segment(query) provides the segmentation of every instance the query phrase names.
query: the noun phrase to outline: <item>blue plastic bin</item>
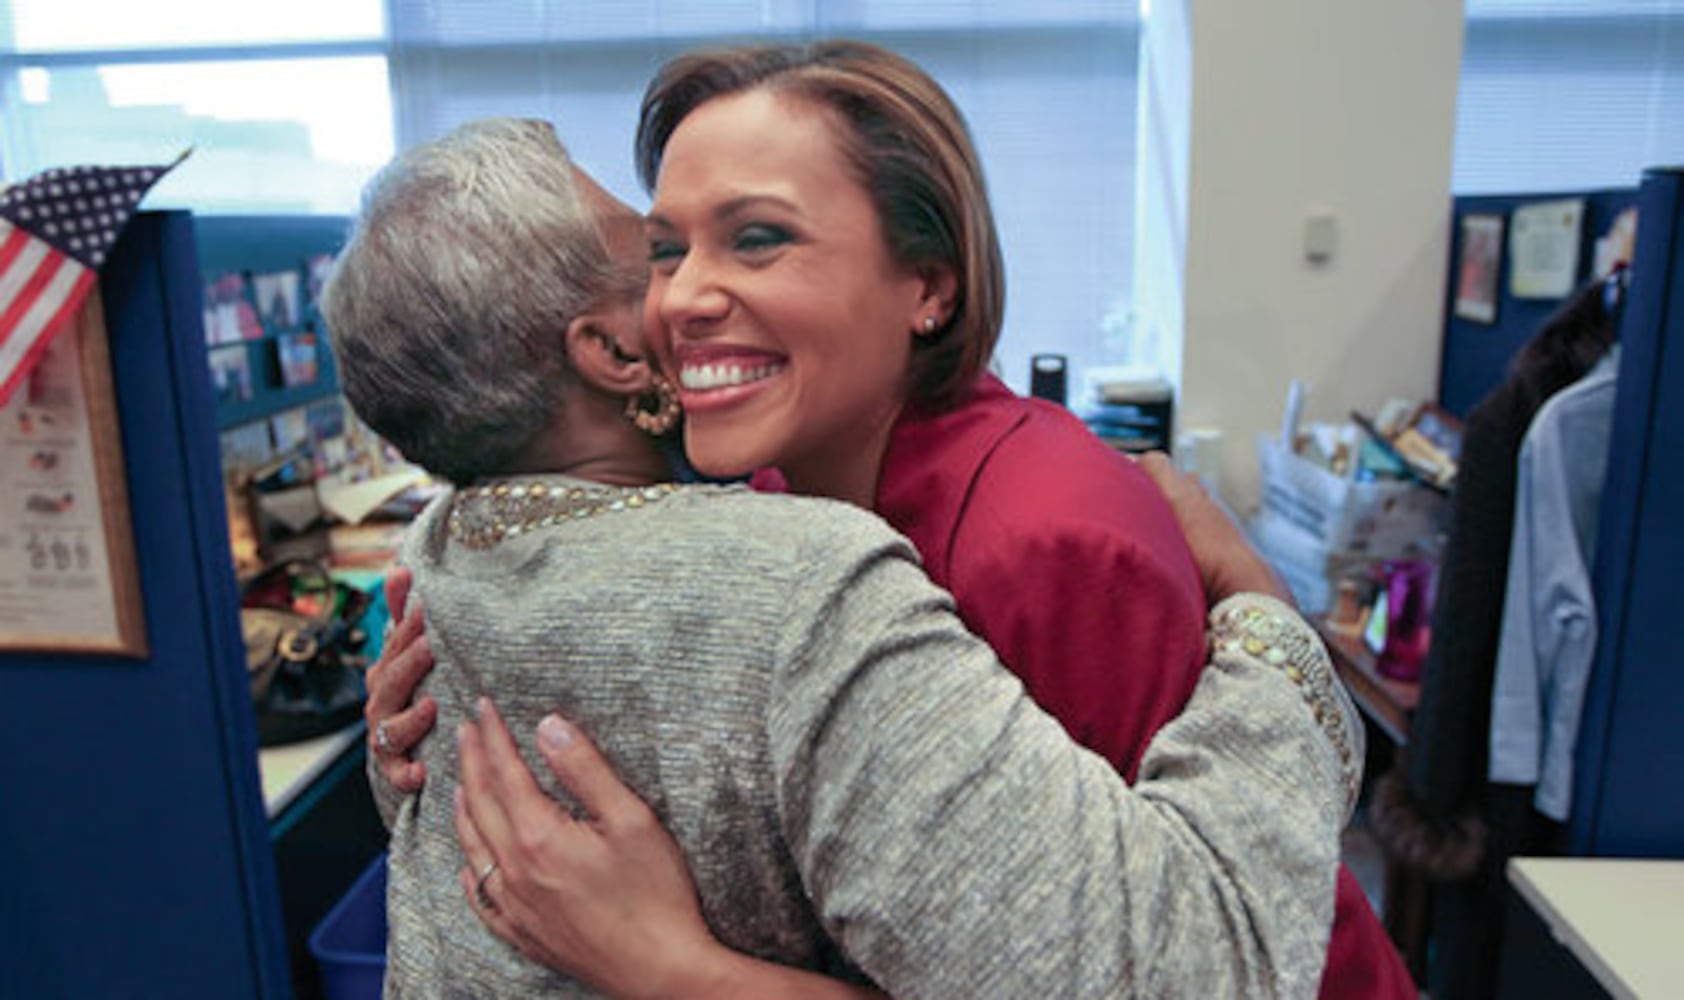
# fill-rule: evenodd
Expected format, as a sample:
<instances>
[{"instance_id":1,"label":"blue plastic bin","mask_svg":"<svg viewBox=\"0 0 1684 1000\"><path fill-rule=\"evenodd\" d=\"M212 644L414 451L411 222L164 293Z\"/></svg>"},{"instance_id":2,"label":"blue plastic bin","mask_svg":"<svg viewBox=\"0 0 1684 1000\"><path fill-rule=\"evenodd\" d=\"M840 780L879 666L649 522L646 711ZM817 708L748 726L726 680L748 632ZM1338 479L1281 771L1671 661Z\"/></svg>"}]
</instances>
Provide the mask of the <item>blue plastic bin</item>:
<instances>
[{"instance_id":1,"label":"blue plastic bin","mask_svg":"<svg viewBox=\"0 0 1684 1000\"><path fill-rule=\"evenodd\" d=\"M323 989L327 1000L378 1000L382 997L387 933L386 904L387 868L386 855L382 854L371 864L327 915L316 926L309 939L309 948L319 967Z\"/></svg>"}]
</instances>

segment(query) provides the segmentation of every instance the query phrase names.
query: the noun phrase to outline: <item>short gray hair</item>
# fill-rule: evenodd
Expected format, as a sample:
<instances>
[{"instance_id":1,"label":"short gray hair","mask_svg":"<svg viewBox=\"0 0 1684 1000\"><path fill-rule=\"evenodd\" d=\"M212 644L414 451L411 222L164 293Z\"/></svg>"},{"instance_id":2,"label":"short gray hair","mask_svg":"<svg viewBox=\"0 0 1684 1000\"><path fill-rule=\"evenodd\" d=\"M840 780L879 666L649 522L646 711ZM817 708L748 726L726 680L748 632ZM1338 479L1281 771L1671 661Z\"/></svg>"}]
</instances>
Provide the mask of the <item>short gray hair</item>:
<instances>
[{"instance_id":1,"label":"short gray hair","mask_svg":"<svg viewBox=\"0 0 1684 1000\"><path fill-rule=\"evenodd\" d=\"M384 168L365 188L361 213L322 293L322 309L347 399L360 418L412 461L458 485L508 470L552 422L559 403L565 360L564 332L572 319L617 294L631 294L630 279L610 257L593 210L574 180L571 159L548 122L493 118L464 125L440 139L413 147Z\"/></svg>"}]
</instances>

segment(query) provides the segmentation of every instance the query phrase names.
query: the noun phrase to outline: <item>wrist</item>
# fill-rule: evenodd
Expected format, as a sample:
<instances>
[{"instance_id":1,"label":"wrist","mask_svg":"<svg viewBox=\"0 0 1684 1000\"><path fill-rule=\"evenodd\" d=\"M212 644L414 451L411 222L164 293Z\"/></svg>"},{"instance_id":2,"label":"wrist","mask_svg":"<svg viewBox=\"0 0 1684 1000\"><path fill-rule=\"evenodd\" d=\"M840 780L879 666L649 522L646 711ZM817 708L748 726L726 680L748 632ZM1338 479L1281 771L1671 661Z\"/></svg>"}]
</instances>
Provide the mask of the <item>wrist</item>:
<instances>
[{"instance_id":1,"label":"wrist","mask_svg":"<svg viewBox=\"0 0 1684 1000\"><path fill-rule=\"evenodd\" d=\"M656 974L648 990L636 994L642 1000L707 1000L739 997L744 974L745 957L728 949L710 937L684 948L666 950L666 972ZM621 1000L635 1000L630 995Z\"/></svg>"},{"instance_id":2,"label":"wrist","mask_svg":"<svg viewBox=\"0 0 1684 1000\"><path fill-rule=\"evenodd\" d=\"M1229 572L1222 577L1217 592L1210 594L1209 598L1213 605L1241 593L1257 593L1272 597L1290 606L1295 606L1295 601L1291 593L1273 567L1253 551L1248 549L1243 557L1233 561Z\"/></svg>"}]
</instances>

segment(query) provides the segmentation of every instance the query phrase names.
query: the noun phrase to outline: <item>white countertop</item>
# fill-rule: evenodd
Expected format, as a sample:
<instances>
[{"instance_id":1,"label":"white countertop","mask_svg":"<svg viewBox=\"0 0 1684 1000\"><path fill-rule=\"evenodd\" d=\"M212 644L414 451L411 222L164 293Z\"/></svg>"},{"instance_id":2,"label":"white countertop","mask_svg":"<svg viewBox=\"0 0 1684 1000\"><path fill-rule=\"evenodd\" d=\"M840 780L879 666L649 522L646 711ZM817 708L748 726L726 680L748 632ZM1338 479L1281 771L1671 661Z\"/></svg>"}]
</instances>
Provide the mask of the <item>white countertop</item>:
<instances>
[{"instance_id":1,"label":"white countertop","mask_svg":"<svg viewBox=\"0 0 1684 1000\"><path fill-rule=\"evenodd\" d=\"M342 730L299 743L260 749L259 764L264 799L267 816L272 820L282 813L311 783L345 752L361 740L365 732L365 723L359 720Z\"/></svg>"},{"instance_id":2,"label":"white countertop","mask_svg":"<svg viewBox=\"0 0 1684 1000\"><path fill-rule=\"evenodd\" d=\"M1659 861L1600 858L1517 858L1509 861L1508 879L1540 915L1559 940L1615 998L1651 998L1684 996L1684 860Z\"/></svg>"}]
</instances>

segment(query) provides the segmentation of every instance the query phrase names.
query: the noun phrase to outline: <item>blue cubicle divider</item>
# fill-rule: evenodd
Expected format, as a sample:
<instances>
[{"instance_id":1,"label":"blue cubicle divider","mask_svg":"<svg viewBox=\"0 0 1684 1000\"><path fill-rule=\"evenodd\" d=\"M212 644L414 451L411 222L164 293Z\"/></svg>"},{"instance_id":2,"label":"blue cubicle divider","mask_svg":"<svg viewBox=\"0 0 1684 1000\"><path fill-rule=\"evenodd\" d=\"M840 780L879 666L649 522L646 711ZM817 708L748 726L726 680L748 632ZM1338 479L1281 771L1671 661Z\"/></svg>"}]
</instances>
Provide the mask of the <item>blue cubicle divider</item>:
<instances>
[{"instance_id":1,"label":"blue cubicle divider","mask_svg":"<svg viewBox=\"0 0 1684 1000\"><path fill-rule=\"evenodd\" d=\"M289 996L286 944L258 772L255 729L247 688L201 319L201 282L190 215L148 212L135 217L101 274L149 654L140 659L37 653L0 653L0 891L0 996L49 1000L92 997L277 998Z\"/></svg>"},{"instance_id":2,"label":"blue cubicle divider","mask_svg":"<svg viewBox=\"0 0 1684 1000\"><path fill-rule=\"evenodd\" d=\"M1678 734L1684 715L1684 676L1674 622L1684 601L1684 440L1684 168L1647 171L1640 189L1561 194L1460 197L1455 200L1454 220L1471 213L1509 214L1518 206L1567 196L1587 201L1580 280L1588 278L1590 244L1626 206L1639 207L1637 246L1619 334L1621 345L1619 387L1600 514L1593 580L1598 616L1598 646L1578 732L1568 850L1574 855L1684 858L1684 741ZM1460 416L1502 380L1510 358L1562 302L1518 300L1509 295L1501 281L1496 324L1487 325L1456 318L1448 305L1440 384L1441 403Z\"/></svg>"},{"instance_id":3,"label":"blue cubicle divider","mask_svg":"<svg viewBox=\"0 0 1684 1000\"><path fill-rule=\"evenodd\" d=\"M1684 598L1684 376L1684 168L1648 171L1641 189L1637 250L1621 329L1619 380L1593 574L1597 603L1598 645L1576 745L1570 837L1572 853L1605 856L1684 858L1684 672L1676 623Z\"/></svg>"}]
</instances>

